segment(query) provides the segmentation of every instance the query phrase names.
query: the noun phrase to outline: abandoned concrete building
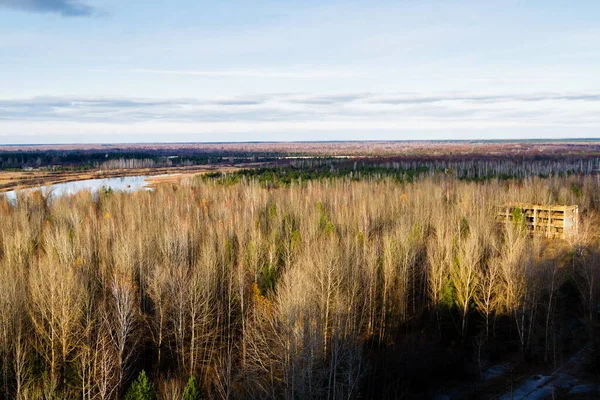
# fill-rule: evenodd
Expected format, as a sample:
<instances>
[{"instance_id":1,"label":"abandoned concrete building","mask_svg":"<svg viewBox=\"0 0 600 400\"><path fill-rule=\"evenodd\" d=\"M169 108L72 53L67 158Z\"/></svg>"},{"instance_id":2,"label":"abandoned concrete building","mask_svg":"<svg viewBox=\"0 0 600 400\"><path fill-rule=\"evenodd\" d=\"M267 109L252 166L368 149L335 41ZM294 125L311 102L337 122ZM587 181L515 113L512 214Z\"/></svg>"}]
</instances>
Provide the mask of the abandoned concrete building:
<instances>
[{"instance_id":1,"label":"abandoned concrete building","mask_svg":"<svg viewBox=\"0 0 600 400\"><path fill-rule=\"evenodd\" d=\"M507 223L513 221L515 217L522 218L527 228L535 234L539 234L552 239L568 239L576 236L579 228L579 210L577 205L540 205L524 203L507 203L500 207L498 215L498 220Z\"/></svg>"}]
</instances>

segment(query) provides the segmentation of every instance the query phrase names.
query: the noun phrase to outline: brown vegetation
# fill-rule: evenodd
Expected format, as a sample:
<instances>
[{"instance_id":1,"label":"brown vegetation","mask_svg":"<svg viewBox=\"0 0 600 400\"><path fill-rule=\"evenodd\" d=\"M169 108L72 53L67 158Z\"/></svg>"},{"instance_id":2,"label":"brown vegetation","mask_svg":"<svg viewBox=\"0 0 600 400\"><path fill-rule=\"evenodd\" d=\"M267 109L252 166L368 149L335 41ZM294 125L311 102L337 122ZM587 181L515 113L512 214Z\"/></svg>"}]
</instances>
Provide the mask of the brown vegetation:
<instances>
[{"instance_id":1,"label":"brown vegetation","mask_svg":"<svg viewBox=\"0 0 600 400\"><path fill-rule=\"evenodd\" d=\"M442 361L451 369L449 354L471 354L473 343L479 343L478 366L486 364L480 348L493 352L493 344L502 344L504 354L515 338L523 358L540 357L557 364L567 349L563 339L567 332L558 299L573 281L581 303L591 338L598 319L600 252L594 230L600 188L595 177L578 177L479 183L454 181L450 192L440 176L403 184L387 179L355 182L342 178L269 189L250 180L229 186L199 179L186 185L158 185L154 192L81 194L47 200L38 192L19 194L15 204L0 198L0 349L3 392L6 398L118 398L143 367L165 396L176 393L189 376L197 377L207 398L393 398L424 390L415 374L434 374ZM585 218L580 239L561 244L555 255L549 256L548 242L532 237L517 224L499 225L495 219L498 205L510 200L544 204L578 204Z\"/></svg>"},{"instance_id":2,"label":"brown vegetation","mask_svg":"<svg viewBox=\"0 0 600 400\"><path fill-rule=\"evenodd\" d=\"M278 153L282 155L290 154L320 156L388 156L419 157L428 159L443 158L463 159L476 156L491 156L503 158L551 156L564 157L572 155L580 157L585 155L596 156L600 155L600 143L596 140L568 140L472 141L346 141L324 142L274 142L220 143L152 143L112 144L76 144L54 145L20 145L0 146L0 152L31 151L99 151L139 152L158 151L171 154L197 154L221 152L226 153Z\"/></svg>"}]
</instances>

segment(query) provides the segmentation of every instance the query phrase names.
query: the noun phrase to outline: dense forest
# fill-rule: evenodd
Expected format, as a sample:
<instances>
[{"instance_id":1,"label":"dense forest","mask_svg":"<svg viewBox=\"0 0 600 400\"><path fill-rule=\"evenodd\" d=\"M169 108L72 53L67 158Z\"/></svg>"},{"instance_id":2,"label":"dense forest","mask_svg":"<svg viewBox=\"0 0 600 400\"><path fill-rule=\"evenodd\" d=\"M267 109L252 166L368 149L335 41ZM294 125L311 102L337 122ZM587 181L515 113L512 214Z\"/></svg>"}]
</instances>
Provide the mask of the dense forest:
<instances>
[{"instance_id":1,"label":"dense forest","mask_svg":"<svg viewBox=\"0 0 600 400\"><path fill-rule=\"evenodd\" d=\"M180 151L173 151L175 155L162 151L135 151L130 152L89 150L85 151L69 151L47 150L45 151L0 151L0 170L36 169L41 168L59 170L65 169L84 170L98 169L102 170L121 169L176 167L220 163L247 162L254 161L259 157L263 162L275 159L274 155L250 155L246 153L222 152L190 154Z\"/></svg>"},{"instance_id":2,"label":"dense forest","mask_svg":"<svg viewBox=\"0 0 600 400\"><path fill-rule=\"evenodd\" d=\"M251 169L243 169L233 172L212 172L203 176L208 180L217 178L219 182L228 184L235 183L244 178L252 178L261 183L268 183L276 186L294 183L298 184L304 181L338 178L349 178L354 181L366 179L376 180L390 178L400 182L410 182L419 177L433 177L440 174L467 181L512 180L535 176L542 178L548 178L552 176L593 175L600 170L600 158L592 158L585 160L523 160L517 161L495 160L488 157L474 160L453 161L449 160L403 160L368 158L362 159L341 159L321 158L289 160Z\"/></svg>"},{"instance_id":3,"label":"dense forest","mask_svg":"<svg viewBox=\"0 0 600 400\"><path fill-rule=\"evenodd\" d=\"M597 234L600 185L597 177L577 175L511 179L461 180L449 173L415 173L410 180L371 175L292 179L280 185L250 174L238 174L235 180L220 175L198 178L184 185L159 185L154 191L81 193L73 196L46 198L40 192L20 193L15 203L0 197L0 390L5 398L83 399L316 398L336 399L430 397L448 379L478 380L486 367L513 355L524 362L539 362L556 366L586 343L597 349L600 254ZM570 241L553 241L531 236L517 218L509 224L496 222L497 207L507 201L579 205L582 218L579 237Z\"/></svg>"}]
</instances>

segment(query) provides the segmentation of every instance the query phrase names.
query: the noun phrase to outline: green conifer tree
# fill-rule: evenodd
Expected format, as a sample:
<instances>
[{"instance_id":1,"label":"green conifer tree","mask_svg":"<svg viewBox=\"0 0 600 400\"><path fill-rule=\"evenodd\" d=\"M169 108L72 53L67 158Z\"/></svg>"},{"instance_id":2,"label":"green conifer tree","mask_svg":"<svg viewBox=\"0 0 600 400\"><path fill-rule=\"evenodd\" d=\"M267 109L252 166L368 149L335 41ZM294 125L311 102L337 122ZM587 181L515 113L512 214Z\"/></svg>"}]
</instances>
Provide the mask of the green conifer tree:
<instances>
[{"instance_id":1,"label":"green conifer tree","mask_svg":"<svg viewBox=\"0 0 600 400\"><path fill-rule=\"evenodd\" d=\"M126 400L156 400L157 398L156 390L152 382L148 379L144 370L142 370L135 381L131 385L124 398Z\"/></svg>"},{"instance_id":2,"label":"green conifer tree","mask_svg":"<svg viewBox=\"0 0 600 400\"><path fill-rule=\"evenodd\" d=\"M184 390L183 399L184 400L201 400L202 398L200 389L199 389L195 378L193 376L189 378L189 379Z\"/></svg>"}]
</instances>

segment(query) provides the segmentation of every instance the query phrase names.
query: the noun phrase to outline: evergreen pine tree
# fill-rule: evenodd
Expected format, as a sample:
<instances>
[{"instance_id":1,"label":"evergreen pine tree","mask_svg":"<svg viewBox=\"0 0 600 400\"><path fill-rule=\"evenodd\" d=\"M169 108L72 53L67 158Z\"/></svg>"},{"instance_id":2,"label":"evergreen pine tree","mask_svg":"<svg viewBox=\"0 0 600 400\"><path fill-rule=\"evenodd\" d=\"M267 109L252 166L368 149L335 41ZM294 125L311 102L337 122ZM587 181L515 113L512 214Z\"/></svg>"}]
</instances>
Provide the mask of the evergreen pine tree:
<instances>
[{"instance_id":1,"label":"evergreen pine tree","mask_svg":"<svg viewBox=\"0 0 600 400\"><path fill-rule=\"evenodd\" d=\"M148 379L144 370L142 370L135 381L131 385L124 398L126 400L156 400L157 398L156 390L152 382Z\"/></svg>"},{"instance_id":2,"label":"evergreen pine tree","mask_svg":"<svg viewBox=\"0 0 600 400\"><path fill-rule=\"evenodd\" d=\"M193 376L189 378L189 379L184 390L183 399L184 400L200 400L202 399L201 392L197 385L196 379Z\"/></svg>"}]
</instances>

